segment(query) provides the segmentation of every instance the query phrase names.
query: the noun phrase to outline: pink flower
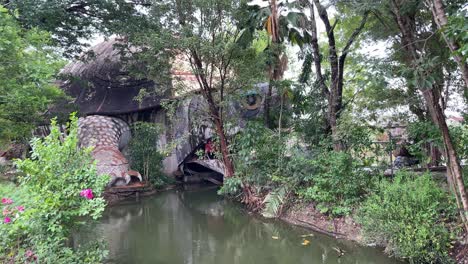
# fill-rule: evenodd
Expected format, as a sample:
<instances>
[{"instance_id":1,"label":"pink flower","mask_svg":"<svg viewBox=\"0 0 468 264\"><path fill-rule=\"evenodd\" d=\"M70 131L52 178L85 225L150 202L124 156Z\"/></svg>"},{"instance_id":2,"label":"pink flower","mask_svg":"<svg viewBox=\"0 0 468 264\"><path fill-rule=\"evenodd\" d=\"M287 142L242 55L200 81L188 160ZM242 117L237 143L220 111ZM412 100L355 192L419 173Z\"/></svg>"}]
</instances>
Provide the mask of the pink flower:
<instances>
[{"instance_id":1,"label":"pink flower","mask_svg":"<svg viewBox=\"0 0 468 264\"><path fill-rule=\"evenodd\" d=\"M17 206L16 209L20 212L24 212L24 208L25 210L24 206Z\"/></svg>"},{"instance_id":2,"label":"pink flower","mask_svg":"<svg viewBox=\"0 0 468 264\"><path fill-rule=\"evenodd\" d=\"M84 197L89 200L89 199L93 199L94 195L93 194L92 189L85 189L80 192L80 196Z\"/></svg>"},{"instance_id":3,"label":"pink flower","mask_svg":"<svg viewBox=\"0 0 468 264\"><path fill-rule=\"evenodd\" d=\"M12 221L10 217L5 217L4 219L4 223L7 224L11 222Z\"/></svg>"},{"instance_id":4,"label":"pink flower","mask_svg":"<svg viewBox=\"0 0 468 264\"><path fill-rule=\"evenodd\" d=\"M1 200L2 204L12 204L13 202L13 200L9 198L2 198Z\"/></svg>"}]
</instances>

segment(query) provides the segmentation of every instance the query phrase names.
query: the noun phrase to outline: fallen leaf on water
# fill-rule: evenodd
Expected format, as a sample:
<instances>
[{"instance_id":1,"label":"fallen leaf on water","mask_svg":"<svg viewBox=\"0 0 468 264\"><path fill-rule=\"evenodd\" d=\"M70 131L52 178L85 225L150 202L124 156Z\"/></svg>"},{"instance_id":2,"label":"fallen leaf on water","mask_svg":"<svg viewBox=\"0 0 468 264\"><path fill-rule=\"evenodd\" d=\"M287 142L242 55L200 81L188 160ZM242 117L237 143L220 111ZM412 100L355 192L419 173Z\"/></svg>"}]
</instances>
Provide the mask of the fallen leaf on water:
<instances>
[{"instance_id":1,"label":"fallen leaf on water","mask_svg":"<svg viewBox=\"0 0 468 264\"><path fill-rule=\"evenodd\" d=\"M305 239L304 239L302 243L302 245L304 245L305 246L310 244L310 241Z\"/></svg>"},{"instance_id":2,"label":"fallen leaf on water","mask_svg":"<svg viewBox=\"0 0 468 264\"><path fill-rule=\"evenodd\" d=\"M276 240L280 238L277 236L271 236L273 237L271 238Z\"/></svg>"},{"instance_id":3,"label":"fallen leaf on water","mask_svg":"<svg viewBox=\"0 0 468 264\"><path fill-rule=\"evenodd\" d=\"M332 247L332 249L334 249L337 253L338 251L339 256L343 256L346 252L346 251L338 247Z\"/></svg>"}]
</instances>

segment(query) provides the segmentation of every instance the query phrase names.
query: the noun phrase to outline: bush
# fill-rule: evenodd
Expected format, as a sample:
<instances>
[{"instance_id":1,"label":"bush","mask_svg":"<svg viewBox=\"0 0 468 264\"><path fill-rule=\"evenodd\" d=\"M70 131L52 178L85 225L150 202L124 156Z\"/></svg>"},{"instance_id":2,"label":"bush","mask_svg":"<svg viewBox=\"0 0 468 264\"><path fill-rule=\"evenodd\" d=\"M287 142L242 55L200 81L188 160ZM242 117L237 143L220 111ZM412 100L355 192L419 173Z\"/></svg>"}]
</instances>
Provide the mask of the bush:
<instances>
[{"instance_id":1,"label":"bush","mask_svg":"<svg viewBox=\"0 0 468 264\"><path fill-rule=\"evenodd\" d=\"M289 195L300 182L307 173L309 165L308 155L300 145L296 134L288 132L284 132L280 135L278 131L274 131L265 127L263 123L250 121L244 130L236 136L234 143L235 153L234 158L236 169L236 175L232 178L225 179L224 184L219 193L233 196L241 192L242 184L247 184L253 188L255 193L259 196L266 195L263 201L264 209L262 214L267 217L276 217L281 213L281 209L288 200Z\"/></svg>"},{"instance_id":2,"label":"bush","mask_svg":"<svg viewBox=\"0 0 468 264\"><path fill-rule=\"evenodd\" d=\"M148 181L156 187L160 187L168 183L169 179L162 172L162 161L164 157L158 149L157 143L161 129L157 124L142 122L136 122L132 128L132 139L129 144L130 163L132 168L140 172L144 180Z\"/></svg>"},{"instance_id":3,"label":"bush","mask_svg":"<svg viewBox=\"0 0 468 264\"><path fill-rule=\"evenodd\" d=\"M16 161L16 166L25 175L20 178L20 185L14 189L10 186L0 188L1 193L4 218L0 227L0 262L32 262L36 260L41 263L95 263L103 260L105 253L99 246L87 247L77 250L71 248L69 239L72 231L80 225L85 223L89 218L96 219L100 217L105 207L105 202L101 195L109 179L104 176L97 176L96 167L91 156L91 149L78 149L77 118L72 115L68 128L68 136L64 136L54 120L52 120L51 134L43 139L35 139L31 141L32 150L30 159Z\"/></svg>"},{"instance_id":4,"label":"bush","mask_svg":"<svg viewBox=\"0 0 468 264\"><path fill-rule=\"evenodd\" d=\"M452 237L445 223L448 218L454 217L454 206L447 193L437 186L429 174L419 176L413 173L403 172L398 172L393 182L384 179L378 186L378 192L370 196L363 204L358 213L358 221L362 224L364 236L370 241L386 247L386 251L398 257L406 258L415 263L443 263L448 260L448 251Z\"/></svg>"},{"instance_id":5,"label":"bush","mask_svg":"<svg viewBox=\"0 0 468 264\"><path fill-rule=\"evenodd\" d=\"M278 132L265 127L263 123L250 121L244 131L236 136L234 143L234 158L237 176L252 184L264 187L268 189L284 185L285 184L292 186L299 182L304 173L304 165L308 165L304 161L308 159L308 154L299 146L298 139L294 133L284 132L279 136Z\"/></svg>"},{"instance_id":6,"label":"bush","mask_svg":"<svg viewBox=\"0 0 468 264\"><path fill-rule=\"evenodd\" d=\"M341 215L349 213L356 202L361 201L371 184L370 174L360 170L360 164L349 154L342 152L336 152L320 149L317 154L313 155L302 147L298 136L293 133L284 133L279 141L278 133L266 128L262 123L249 122L245 130L235 138L235 147L236 177L240 178L225 182L228 186L224 187L221 192L230 194L234 191L238 191L240 182L246 182L257 187L261 191L271 193L265 201L268 207L268 198L279 197L281 202L272 202L275 206L283 203L290 192L294 189L301 198L310 201L315 201L321 212L336 215Z\"/></svg>"},{"instance_id":7,"label":"bush","mask_svg":"<svg viewBox=\"0 0 468 264\"><path fill-rule=\"evenodd\" d=\"M372 182L370 174L360 169L355 161L350 154L342 152L327 151L319 153L313 158L309 160L310 166L309 175L303 178L307 187L298 189L297 194L307 201L313 201L317 203L317 208L323 213L329 213L333 215L344 215L350 213L356 203L362 200L370 187Z\"/></svg>"},{"instance_id":8,"label":"bush","mask_svg":"<svg viewBox=\"0 0 468 264\"><path fill-rule=\"evenodd\" d=\"M278 134L271 130L265 127L262 123L251 121L247 125L243 132L237 135L234 141L235 154L234 158L236 170L236 175L246 181L258 185L263 186L271 184L275 179L275 177L282 168L282 164L279 163L280 158L284 153L284 142L278 140Z\"/></svg>"}]
</instances>

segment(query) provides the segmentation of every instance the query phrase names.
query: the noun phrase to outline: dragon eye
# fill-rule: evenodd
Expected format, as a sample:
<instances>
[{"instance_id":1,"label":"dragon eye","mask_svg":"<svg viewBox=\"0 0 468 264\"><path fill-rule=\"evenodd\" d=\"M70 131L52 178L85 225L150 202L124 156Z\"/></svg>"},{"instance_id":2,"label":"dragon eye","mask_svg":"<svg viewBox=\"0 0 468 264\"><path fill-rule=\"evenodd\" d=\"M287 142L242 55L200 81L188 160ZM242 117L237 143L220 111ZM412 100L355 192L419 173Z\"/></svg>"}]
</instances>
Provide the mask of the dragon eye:
<instances>
[{"instance_id":1,"label":"dragon eye","mask_svg":"<svg viewBox=\"0 0 468 264\"><path fill-rule=\"evenodd\" d=\"M243 108L249 110L253 110L259 108L262 102L262 97L259 95L257 94L251 93L246 95L240 100L242 100L242 104Z\"/></svg>"},{"instance_id":2,"label":"dragon eye","mask_svg":"<svg viewBox=\"0 0 468 264\"><path fill-rule=\"evenodd\" d=\"M256 96L252 95L248 95L246 99L246 100L249 105L253 105L255 104L257 100Z\"/></svg>"}]
</instances>

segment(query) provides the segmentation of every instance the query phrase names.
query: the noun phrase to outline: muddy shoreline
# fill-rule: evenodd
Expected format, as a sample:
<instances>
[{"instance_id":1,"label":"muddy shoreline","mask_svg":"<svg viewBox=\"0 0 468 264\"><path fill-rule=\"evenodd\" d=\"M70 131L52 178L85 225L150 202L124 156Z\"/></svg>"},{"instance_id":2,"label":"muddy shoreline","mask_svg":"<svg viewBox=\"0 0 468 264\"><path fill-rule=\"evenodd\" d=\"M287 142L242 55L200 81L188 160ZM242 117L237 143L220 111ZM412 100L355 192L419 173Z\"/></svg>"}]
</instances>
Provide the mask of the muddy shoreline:
<instances>
[{"instance_id":1,"label":"muddy shoreline","mask_svg":"<svg viewBox=\"0 0 468 264\"><path fill-rule=\"evenodd\" d=\"M363 238L361 234L361 228L350 216L342 217L332 218L318 212L313 204L309 204L305 205L302 205L291 208L282 213L279 219L291 224L307 228L317 232L322 233L337 239L343 239L357 242L361 244L364 244Z\"/></svg>"}]
</instances>

